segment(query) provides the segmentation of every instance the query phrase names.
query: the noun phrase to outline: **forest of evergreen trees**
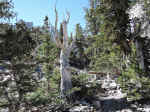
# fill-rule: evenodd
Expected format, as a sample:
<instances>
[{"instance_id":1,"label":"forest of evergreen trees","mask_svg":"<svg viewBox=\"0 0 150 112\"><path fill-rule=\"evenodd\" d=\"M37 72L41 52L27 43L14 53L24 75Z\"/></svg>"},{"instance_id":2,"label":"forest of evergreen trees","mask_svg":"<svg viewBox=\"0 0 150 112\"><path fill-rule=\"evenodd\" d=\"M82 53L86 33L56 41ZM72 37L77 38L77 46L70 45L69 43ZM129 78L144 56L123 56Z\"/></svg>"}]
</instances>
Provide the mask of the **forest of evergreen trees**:
<instances>
[{"instance_id":1,"label":"forest of evergreen trees","mask_svg":"<svg viewBox=\"0 0 150 112\"><path fill-rule=\"evenodd\" d=\"M84 97L93 97L97 94L102 93L102 91L98 84L92 83L92 86L87 87L88 74L91 72L101 75L109 74L112 76L117 74L117 82L122 90L122 92L127 94L126 99L130 99L134 101L150 98L150 23L150 0L89 0L89 7L85 9L85 13L86 27L83 29L79 22L76 25L75 31L69 35L67 27L70 19L70 12L66 12L66 19L62 20L60 24L58 24L59 14L55 7L55 25L53 26L48 16L45 16L42 26L34 26L29 29L23 20L16 21L15 25L11 22L16 16L16 12L13 11L15 7L12 0L1 0L0 3L0 112L3 112L2 109L8 109L8 112L49 112L64 111L67 109L72 107L76 101L81 99ZM35 107L39 108L39 111L30 111ZM136 7L142 7L140 9L143 13L138 12ZM95 110L90 112L96 112Z\"/></svg>"}]
</instances>

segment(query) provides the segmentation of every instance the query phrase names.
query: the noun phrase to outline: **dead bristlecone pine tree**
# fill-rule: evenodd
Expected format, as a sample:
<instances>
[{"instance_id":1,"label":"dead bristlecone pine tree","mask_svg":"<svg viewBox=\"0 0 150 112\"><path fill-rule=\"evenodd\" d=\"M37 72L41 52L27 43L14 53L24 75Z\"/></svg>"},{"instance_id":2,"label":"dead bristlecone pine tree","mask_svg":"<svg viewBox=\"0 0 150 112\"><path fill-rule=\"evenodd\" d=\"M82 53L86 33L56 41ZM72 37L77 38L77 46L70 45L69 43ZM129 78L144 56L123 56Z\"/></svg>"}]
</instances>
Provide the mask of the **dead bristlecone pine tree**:
<instances>
[{"instance_id":1,"label":"dead bristlecone pine tree","mask_svg":"<svg viewBox=\"0 0 150 112\"><path fill-rule=\"evenodd\" d=\"M55 9L56 18L55 23L55 37L57 48L58 46L61 50L60 57L60 66L61 82L60 88L61 90L61 96L64 97L69 96L70 98L71 94L72 85L71 78L71 73L69 68L70 68L69 62L69 58L71 51L74 47L74 43L76 42L72 41L69 45L69 40L67 30L67 24L69 23L70 15L67 11L67 19L62 22L60 26L60 33L58 33L57 25L58 21L58 14L56 8Z\"/></svg>"}]
</instances>

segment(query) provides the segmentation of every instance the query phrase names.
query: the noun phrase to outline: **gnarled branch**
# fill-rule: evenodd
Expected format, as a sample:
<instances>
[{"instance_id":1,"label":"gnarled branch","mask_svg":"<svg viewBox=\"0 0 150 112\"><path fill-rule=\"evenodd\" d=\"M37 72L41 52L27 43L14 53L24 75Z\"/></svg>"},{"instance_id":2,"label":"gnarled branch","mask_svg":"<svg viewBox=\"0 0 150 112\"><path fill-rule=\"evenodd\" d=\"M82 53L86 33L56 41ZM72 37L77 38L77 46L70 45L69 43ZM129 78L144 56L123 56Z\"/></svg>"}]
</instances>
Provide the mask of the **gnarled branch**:
<instances>
[{"instance_id":1,"label":"gnarled branch","mask_svg":"<svg viewBox=\"0 0 150 112\"><path fill-rule=\"evenodd\" d=\"M62 48L63 48L63 46L59 38L58 37L58 27L57 29L58 21L58 13L56 9L56 5L55 8L55 17L56 15L55 22L55 38L57 47Z\"/></svg>"}]
</instances>

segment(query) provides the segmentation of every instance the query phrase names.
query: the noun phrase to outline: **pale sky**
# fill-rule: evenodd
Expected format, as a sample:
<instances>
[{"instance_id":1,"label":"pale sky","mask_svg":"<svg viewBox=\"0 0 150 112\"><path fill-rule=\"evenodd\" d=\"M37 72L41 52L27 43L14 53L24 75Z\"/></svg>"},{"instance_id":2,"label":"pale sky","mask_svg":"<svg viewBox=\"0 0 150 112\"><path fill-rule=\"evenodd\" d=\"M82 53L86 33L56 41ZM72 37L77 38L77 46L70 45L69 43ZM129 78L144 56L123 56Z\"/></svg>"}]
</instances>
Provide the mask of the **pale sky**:
<instances>
[{"instance_id":1,"label":"pale sky","mask_svg":"<svg viewBox=\"0 0 150 112\"><path fill-rule=\"evenodd\" d=\"M68 27L68 31L71 32L73 32L77 23L80 23L84 28L85 24L85 20L84 17L85 13L83 8L86 7L88 7L88 0L54 0L13 0L14 4L14 9L18 14L18 20L21 19L25 20L27 22L33 22L35 26L40 25L44 24L43 23L43 20L46 15L48 15L52 24L54 24L55 19L55 15L54 11L55 3L57 3L57 8L59 15L59 22L61 22L63 20L66 10L70 12L71 17L70 18L70 22Z\"/></svg>"}]
</instances>

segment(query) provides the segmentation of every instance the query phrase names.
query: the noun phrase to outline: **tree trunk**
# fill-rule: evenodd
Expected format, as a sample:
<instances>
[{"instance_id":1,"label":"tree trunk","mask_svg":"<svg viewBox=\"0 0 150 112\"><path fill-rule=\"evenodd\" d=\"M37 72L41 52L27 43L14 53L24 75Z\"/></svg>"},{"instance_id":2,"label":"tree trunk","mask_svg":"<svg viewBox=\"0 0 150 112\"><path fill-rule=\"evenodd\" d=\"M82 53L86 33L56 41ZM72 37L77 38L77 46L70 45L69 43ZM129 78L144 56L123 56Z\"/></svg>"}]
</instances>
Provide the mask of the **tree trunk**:
<instances>
[{"instance_id":1,"label":"tree trunk","mask_svg":"<svg viewBox=\"0 0 150 112\"><path fill-rule=\"evenodd\" d=\"M70 91L72 87L71 78L71 74L69 68L69 56L70 54L67 49L63 49L61 50L60 59L60 66L61 80L61 93L62 97L66 97L64 96L68 95L66 96L70 95Z\"/></svg>"},{"instance_id":2,"label":"tree trunk","mask_svg":"<svg viewBox=\"0 0 150 112\"><path fill-rule=\"evenodd\" d=\"M60 60L60 66L61 82L60 88L61 90L61 95L62 97L66 97L67 95L67 97L71 95L72 82L71 81L71 73L69 67L70 69L69 62L69 58L71 50L74 48L74 41L71 42L71 44L69 44L69 39L67 31L67 24L69 23L70 15L68 11L67 14L67 19L62 22L61 25L61 29L60 31L62 35L60 35L61 37L59 38L58 30L57 28L58 18L58 14L55 6L56 21L55 19L55 36L56 44L60 49L61 47Z\"/></svg>"},{"instance_id":3,"label":"tree trunk","mask_svg":"<svg viewBox=\"0 0 150 112\"><path fill-rule=\"evenodd\" d=\"M136 40L135 44L136 46L137 56L139 64L139 68L143 70L145 69L144 64L144 59L143 48L142 50L143 47L142 42L138 40Z\"/></svg>"}]
</instances>

